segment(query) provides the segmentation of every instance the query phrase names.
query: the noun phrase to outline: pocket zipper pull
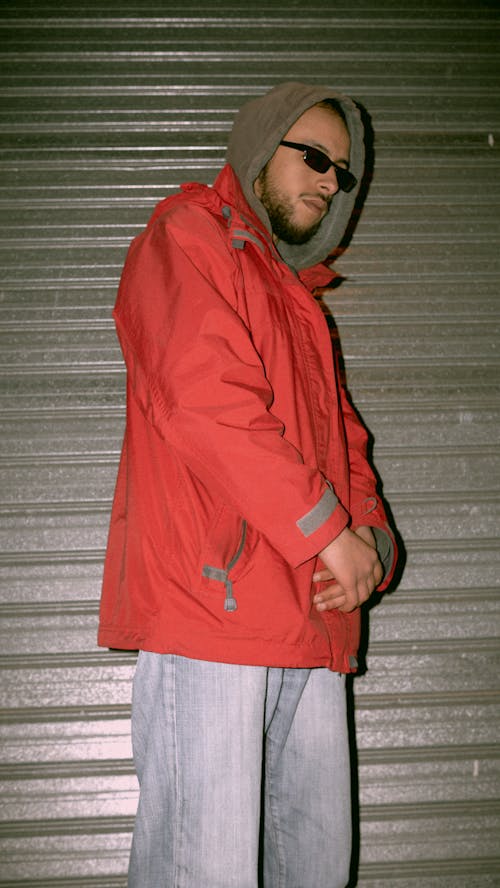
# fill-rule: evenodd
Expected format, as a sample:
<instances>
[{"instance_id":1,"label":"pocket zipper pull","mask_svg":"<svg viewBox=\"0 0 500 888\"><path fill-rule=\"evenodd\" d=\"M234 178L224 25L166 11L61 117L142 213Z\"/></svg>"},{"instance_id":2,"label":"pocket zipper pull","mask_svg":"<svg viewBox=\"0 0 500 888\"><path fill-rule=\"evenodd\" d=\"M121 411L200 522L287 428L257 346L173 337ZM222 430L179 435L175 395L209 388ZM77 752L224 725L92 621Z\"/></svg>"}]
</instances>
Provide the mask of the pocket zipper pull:
<instances>
[{"instance_id":1,"label":"pocket zipper pull","mask_svg":"<svg viewBox=\"0 0 500 888\"><path fill-rule=\"evenodd\" d=\"M234 612L237 608L237 602L233 595L233 586L231 580L228 578L226 578L225 583L226 593L226 597L224 603L224 610L230 612Z\"/></svg>"}]
</instances>

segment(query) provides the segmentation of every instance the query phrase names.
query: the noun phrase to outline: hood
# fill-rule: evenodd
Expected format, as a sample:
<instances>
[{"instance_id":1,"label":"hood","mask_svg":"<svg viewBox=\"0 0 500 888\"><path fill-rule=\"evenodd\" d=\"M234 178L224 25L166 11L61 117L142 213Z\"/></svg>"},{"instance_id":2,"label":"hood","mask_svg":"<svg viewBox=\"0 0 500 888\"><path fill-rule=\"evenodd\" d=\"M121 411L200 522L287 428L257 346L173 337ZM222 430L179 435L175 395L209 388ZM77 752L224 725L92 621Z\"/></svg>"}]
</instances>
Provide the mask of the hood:
<instances>
[{"instance_id":1,"label":"hood","mask_svg":"<svg viewBox=\"0 0 500 888\"><path fill-rule=\"evenodd\" d=\"M266 94L243 105L235 119L228 146L227 161L236 173L248 203L270 232L271 226L266 210L253 191L253 184L262 169L274 153L280 141L300 115L310 107L326 98L334 98L339 101L345 113L351 142L350 153L350 169L358 180L358 186L349 193L338 191L333 198L329 211L315 235L304 245L294 245L279 241L276 246L283 259L297 270L323 262L341 241L350 218L364 167L364 156L363 127L359 110L351 99L329 87L295 82L287 82L279 85Z\"/></svg>"}]
</instances>

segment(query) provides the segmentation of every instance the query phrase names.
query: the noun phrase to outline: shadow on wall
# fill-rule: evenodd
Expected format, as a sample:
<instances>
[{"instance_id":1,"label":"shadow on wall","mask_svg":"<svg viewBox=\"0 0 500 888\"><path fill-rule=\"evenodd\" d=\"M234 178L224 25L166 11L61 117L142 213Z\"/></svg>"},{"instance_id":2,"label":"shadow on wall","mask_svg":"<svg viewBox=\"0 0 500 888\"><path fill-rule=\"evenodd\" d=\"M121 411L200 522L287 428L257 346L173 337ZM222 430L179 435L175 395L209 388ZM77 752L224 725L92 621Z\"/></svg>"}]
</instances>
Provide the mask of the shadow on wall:
<instances>
[{"instance_id":1,"label":"shadow on wall","mask_svg":"<svg viewBox=\"0 0 500 888\"><path fill-rule=\"evenodd\" d=\"M356 677L351 675L347 680L347 696L349 735L351 759L352 824L353 836L350 878L347 888L353 888L357 885L360 856L360 814L359 791L358 756L355 727L355 707L354 684ZM375 138L370 116L364 106L358 103L365 132L365 169L351 218L341 243L330 256L331 263L348 248L361 216L372 181L375 159ZM369 616L372 609L380 604L381 598L395 591L400 582L406 561L406 554L403 541L396 527L393 515L389 505L384 498L384 507L397 542L399 555L396 570L389 586L384 593L374 595L361 609L361 640L358 655L358 676L367 673L366 658L369 642ZM324 313L330 332L334 354L334 360L339 369L340 378L345 388L352 406L368 435L368 454L370 465L377 478L377 493L383 499L382 482L373 461L374 437L356 408L352 403L348 390L345 365L338 329L329 308L322 299L323 291L318 291L315 296ZM339 288L345 279L336 273L328 287L329 290Z\"/></svg>"}]
</instances>

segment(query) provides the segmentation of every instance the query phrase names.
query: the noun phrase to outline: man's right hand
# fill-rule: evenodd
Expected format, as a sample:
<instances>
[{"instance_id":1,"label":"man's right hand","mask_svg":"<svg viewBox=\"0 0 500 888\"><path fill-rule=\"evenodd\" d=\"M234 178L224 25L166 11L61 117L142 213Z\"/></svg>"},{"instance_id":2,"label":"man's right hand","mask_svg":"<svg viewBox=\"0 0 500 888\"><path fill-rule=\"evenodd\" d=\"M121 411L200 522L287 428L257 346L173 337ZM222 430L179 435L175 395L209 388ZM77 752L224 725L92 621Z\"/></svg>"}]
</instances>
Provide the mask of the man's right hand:
<instances>
[{"instance_id":1,"label":"man's right hand","mask_svg":"<svg viewBox=\"0 0 500 888\"><path fill-rule=\"evenodd\" d=\"M322 582L334 581L314 595L313 602L319 612L336 608L343 612L350 612L367 600L383 577L383 569L378 557L374 541L367 542L373 534L361 536L346 527L319 555L326 568L314 574L313 581Z\"/></svg>"}]
</instances>

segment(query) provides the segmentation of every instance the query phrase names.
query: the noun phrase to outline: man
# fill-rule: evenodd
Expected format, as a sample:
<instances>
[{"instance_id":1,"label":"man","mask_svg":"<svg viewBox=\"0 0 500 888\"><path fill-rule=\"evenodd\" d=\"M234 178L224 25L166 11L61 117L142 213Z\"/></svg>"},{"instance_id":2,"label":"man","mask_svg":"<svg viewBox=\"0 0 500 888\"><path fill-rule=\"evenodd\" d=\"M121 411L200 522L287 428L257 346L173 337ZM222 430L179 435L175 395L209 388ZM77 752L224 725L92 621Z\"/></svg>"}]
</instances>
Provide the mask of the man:
<instances>
[{"instance_id":1,"label":"man","mask_svg":"<svg viewBox=\"0 0 500 888\"><path fill-rule=\"evenodd\" d=\"M130 888L341 888L348 880L350 853L350 786L345 701L345 673L355 671L360 605L390 578L395 547L366 457L366 436L337 378L327 326L310 290L330 282L333 273L323 264L345 231L364 164L360 115L351 100L326 88L287 82L241 108L231 134L227 164L212 187L189 183L180 193L160 203L145 231L131 244L114 314L127 368L127 424L112 516L105 570L99 644L140 650L133 691L133 753L141 788L129 872Z\"/></svg>"}]
</instances>

